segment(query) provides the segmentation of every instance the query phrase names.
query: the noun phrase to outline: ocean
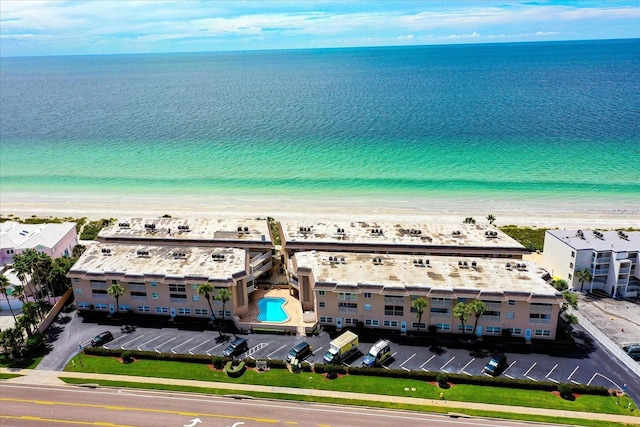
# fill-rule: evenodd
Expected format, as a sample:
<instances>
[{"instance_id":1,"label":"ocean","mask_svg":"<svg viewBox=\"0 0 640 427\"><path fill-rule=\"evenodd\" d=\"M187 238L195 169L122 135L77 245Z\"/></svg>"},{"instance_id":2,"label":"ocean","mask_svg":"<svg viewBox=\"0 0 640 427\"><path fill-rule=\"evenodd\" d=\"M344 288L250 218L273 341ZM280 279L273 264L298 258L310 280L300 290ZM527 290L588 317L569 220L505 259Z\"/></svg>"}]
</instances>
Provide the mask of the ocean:
<instances>
[{"instance_id":1,"label":"ocean","mask_svg":"<svg viewBox=\"0 0 640 427\"><path fill-rule=\"evenodd\" d=\"M114 198L187 196L213 200L256 197L291 198L302 200L366 200L376 205L426 206L439 203L516 205L520 203L624 209L640 208L640 40L598 41L198 53L0 58L0 198L79 197L91 194Z\"/></svg>"}]
</instances>

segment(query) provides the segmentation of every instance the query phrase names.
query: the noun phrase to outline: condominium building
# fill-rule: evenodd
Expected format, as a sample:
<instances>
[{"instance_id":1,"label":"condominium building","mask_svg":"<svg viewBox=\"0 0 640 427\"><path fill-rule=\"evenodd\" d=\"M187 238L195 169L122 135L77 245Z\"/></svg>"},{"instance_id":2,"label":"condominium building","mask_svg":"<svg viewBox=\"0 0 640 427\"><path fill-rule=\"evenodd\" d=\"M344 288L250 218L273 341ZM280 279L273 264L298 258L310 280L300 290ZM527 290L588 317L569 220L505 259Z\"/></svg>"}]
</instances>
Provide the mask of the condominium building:
<instances>
[{"instance_id":1,"label":"condominium building","mask_svg":"<svg viewBox=\"0 0 640 427\"><path fill-rule=\"evenodd\" d=\"M71 222L61 223L33 224L25 224L13 221L7 221L0 224L0 265L13 264L13 255L21 253L27 249L34 249L39 252L45 253L53 258L57 258L65 255L71 256L74 246L78 244L78 240L76 228L76 224Z\"/></svg>"},{"instance_id":2,"label":"condominium building","mask_svg":"<svg viewBox=\"0 0 640 427\"><path fill-rule=\"evenodd\" d=\"M545 266L552 275L565 280L569 283L571 288L580 291L588 291L601 290L613 297L637 297L640 293L640 270L638 266L640 262L640 232L584 230L548 230L545 235L543 261ZM581 281L578 273L586 269L591 275L592 281Z\"/></svg>"},{"instance_id":3,"label":"condominium building","mask_svg":"<svg viewBox=\"0 0 640 427\"><path fill-rule=\"evenodd\" d=\"M105 243L89 247L68 273L79 310L111 312L128 311L136 313L175 316L216 317L221 315L222 305L220 301L214 302L214 313L210 312L209 302L196 291L199 284L208 283L217 289L226 288L232 293L232 297L225 307L226 315L242 314L248 310L248 294L252 291L248 252L243 249L202 247L131 245ZM119 299L117 308L115 298L107 294L107 289L114 284L119 284L126 291Z\"/></svg>"},{"instance_id":4,"label":"condominium building","mask_svg":"<svg viewBox=\"0 0 640 427\"><path fill-rule=\"evenodd\" d=\"M296 288L300 290L300 300L305 310L314 311L320 323L340 328L362 322L365 326L404 332L433 325L438 331L463 332L462 322L453 313L453 307L459 302L468 302L478 299L484 301L487 311L479 318L477 329L472 331L475 318L467 319L464 330L477 335L500 335L505 328L515 335L528 339L535 338L554 339L562 296L541 277L546 273L535 264L514 259L497 259L387 254L342 253L309 251L295 253L292 258L292 280ZM418 317L411 303L420 296L429 303L418 326Z\"/></svg>"}]
</instances>

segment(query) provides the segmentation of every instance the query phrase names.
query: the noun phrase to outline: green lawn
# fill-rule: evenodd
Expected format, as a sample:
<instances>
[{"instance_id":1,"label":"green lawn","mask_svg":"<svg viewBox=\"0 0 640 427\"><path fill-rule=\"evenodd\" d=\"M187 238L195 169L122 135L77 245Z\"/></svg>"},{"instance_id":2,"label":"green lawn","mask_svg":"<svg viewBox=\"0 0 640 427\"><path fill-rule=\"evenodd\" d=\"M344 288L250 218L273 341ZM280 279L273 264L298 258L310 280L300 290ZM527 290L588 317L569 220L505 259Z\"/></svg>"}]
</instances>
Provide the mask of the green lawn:
<instances>
[{"instance_id":1,"label":"green lawn","mask_svg":"<svg viewBox=\"0 0 640 427\"><path fill-rule=\"evenodd\" d=\"M39 364L43 357L42 355L27 357L21 362L17 362L3 354L0 357L0 367L10 368L33 369Z\"/></svg>"},{"instance_id":2,"label":"green lawn","mask_svg":"<svg viewBox=\"0 0 640 427\"><path fill-rule=\"evenodd\" d=\"M23 376L19 374L1 373L0 373L0 380L4 380L18 377Z\"/></svg>"},{"instance_id":3,"label":"green lawn","mask_svg":"<svg viewBox=\"0 0 640 427\"><path fill-rule=\"evenodd\" d=\"M65 371L86 372L209 381L231 383L328 390L359 393L365 393L435 399L439 398L442 391L447 400L462 401L521 406L627 415L638 415L638 410L631 413L627 409L627 404L632 401L625 397L621 397L621 404L617 406L615 397L603 396L580 396L574 401L568 401L560 398L549 392L468 385L455 385L445 390L424 381L366 376L347 375L334 380L328 380L322 375L314 373L292 374L285 370L275 369L260 373L249 369L239 378L230 378L223 372L218 372L203 364L166 361L139 360L131 364L122 364L117 358L81 355L76 355ZM83 362L81 367L79 356Z\"/></svg>"}]
</instances>

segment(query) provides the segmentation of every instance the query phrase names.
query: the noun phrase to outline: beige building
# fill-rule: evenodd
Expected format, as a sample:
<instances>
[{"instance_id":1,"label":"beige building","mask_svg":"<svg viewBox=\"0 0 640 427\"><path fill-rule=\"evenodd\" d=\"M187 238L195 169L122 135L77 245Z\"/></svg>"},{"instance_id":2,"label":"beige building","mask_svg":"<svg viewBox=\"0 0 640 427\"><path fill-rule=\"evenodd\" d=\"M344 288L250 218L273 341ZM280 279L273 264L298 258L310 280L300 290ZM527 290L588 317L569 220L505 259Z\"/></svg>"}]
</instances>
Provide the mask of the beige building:
<instances>
[{"instance_id":1,"label":"beige building","mask_svg":"<svg viewBox=\"0 0 640 427\"><path fill-rule=\"evenodd\" d=\"M136 218L119 221L101 231L97 239L101 244L90 247L78 260L69 273L79 310L114 312L118 310L161 315L178 316L221 316L222 302L214 301L214 313L211 313L207 300L197 293L197 285L207 282L216 288L228 288L233 295L225 308L226 316L241 315L248 311L249 295L256 289L257 279L270 273L273 267L272 256L273 245L267 220L230 221L223 220L158 218L149 219ZM107 294L107 289L113 284L120 284L125 290L125 294L119 300L119 307L115 308L115 299Z\"/></svg>"},{"instance_id":2,"label":"beige building","mask_svg":"<svg viewBox=\"0 0 640 427\"><path fill-rule=\"evenodd\" d=\"M563 296L541 278L546 272L534 264L516 259L496 259L386 254L369 254L322 252L297 252L292 258L292 283L300 292L300 299L305 310L314 311L320 323L341 328L362 322L365 326L398 331L402 333L418 329L418 319L411 302L420 296L430 303L422 316L420 328L424 329L430 325L443 332L462 332L462 324L453 314L453 307L459 302L469 302L477 298L485 303L487 311L479 320L476 335L499 335L507 328L513 335L527 338L554 339ZM475 319L472 315L464 327L470 333Z\"/></svg>"}]
</instances>

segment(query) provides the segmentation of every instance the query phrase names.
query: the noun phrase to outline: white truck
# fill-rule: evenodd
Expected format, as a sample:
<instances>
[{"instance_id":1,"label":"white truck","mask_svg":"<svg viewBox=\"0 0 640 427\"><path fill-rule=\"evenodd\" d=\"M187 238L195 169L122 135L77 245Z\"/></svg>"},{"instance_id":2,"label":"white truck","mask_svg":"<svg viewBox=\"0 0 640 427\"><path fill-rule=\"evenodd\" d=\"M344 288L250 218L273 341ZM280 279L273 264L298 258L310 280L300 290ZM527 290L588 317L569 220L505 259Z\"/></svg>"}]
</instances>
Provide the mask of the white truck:
<instances>
[{"instance_id":1,"label":"white truck","mask_svg":"<svg viewBox=\"0 0 640 427\"><path fill-rule=\"evenodd\" d=\"M354 333L350 331L346 331L330 343L330 347L323 357L324 362L337 364L342 362L350 356L359 351L358 346L358 336Z\"/></svg>"},{"instance_id":2,"label":"white truck","mask_svg":"<svg viewBox=\"0 0 640 427\"><path fill-rule=\"evenodd\" d=\"M368 354L363 358L362 365L366 367L373 367L382 365L391 355L390 341L386 340L380 340L372 346Z\"/></svg>"}]
</instances>

